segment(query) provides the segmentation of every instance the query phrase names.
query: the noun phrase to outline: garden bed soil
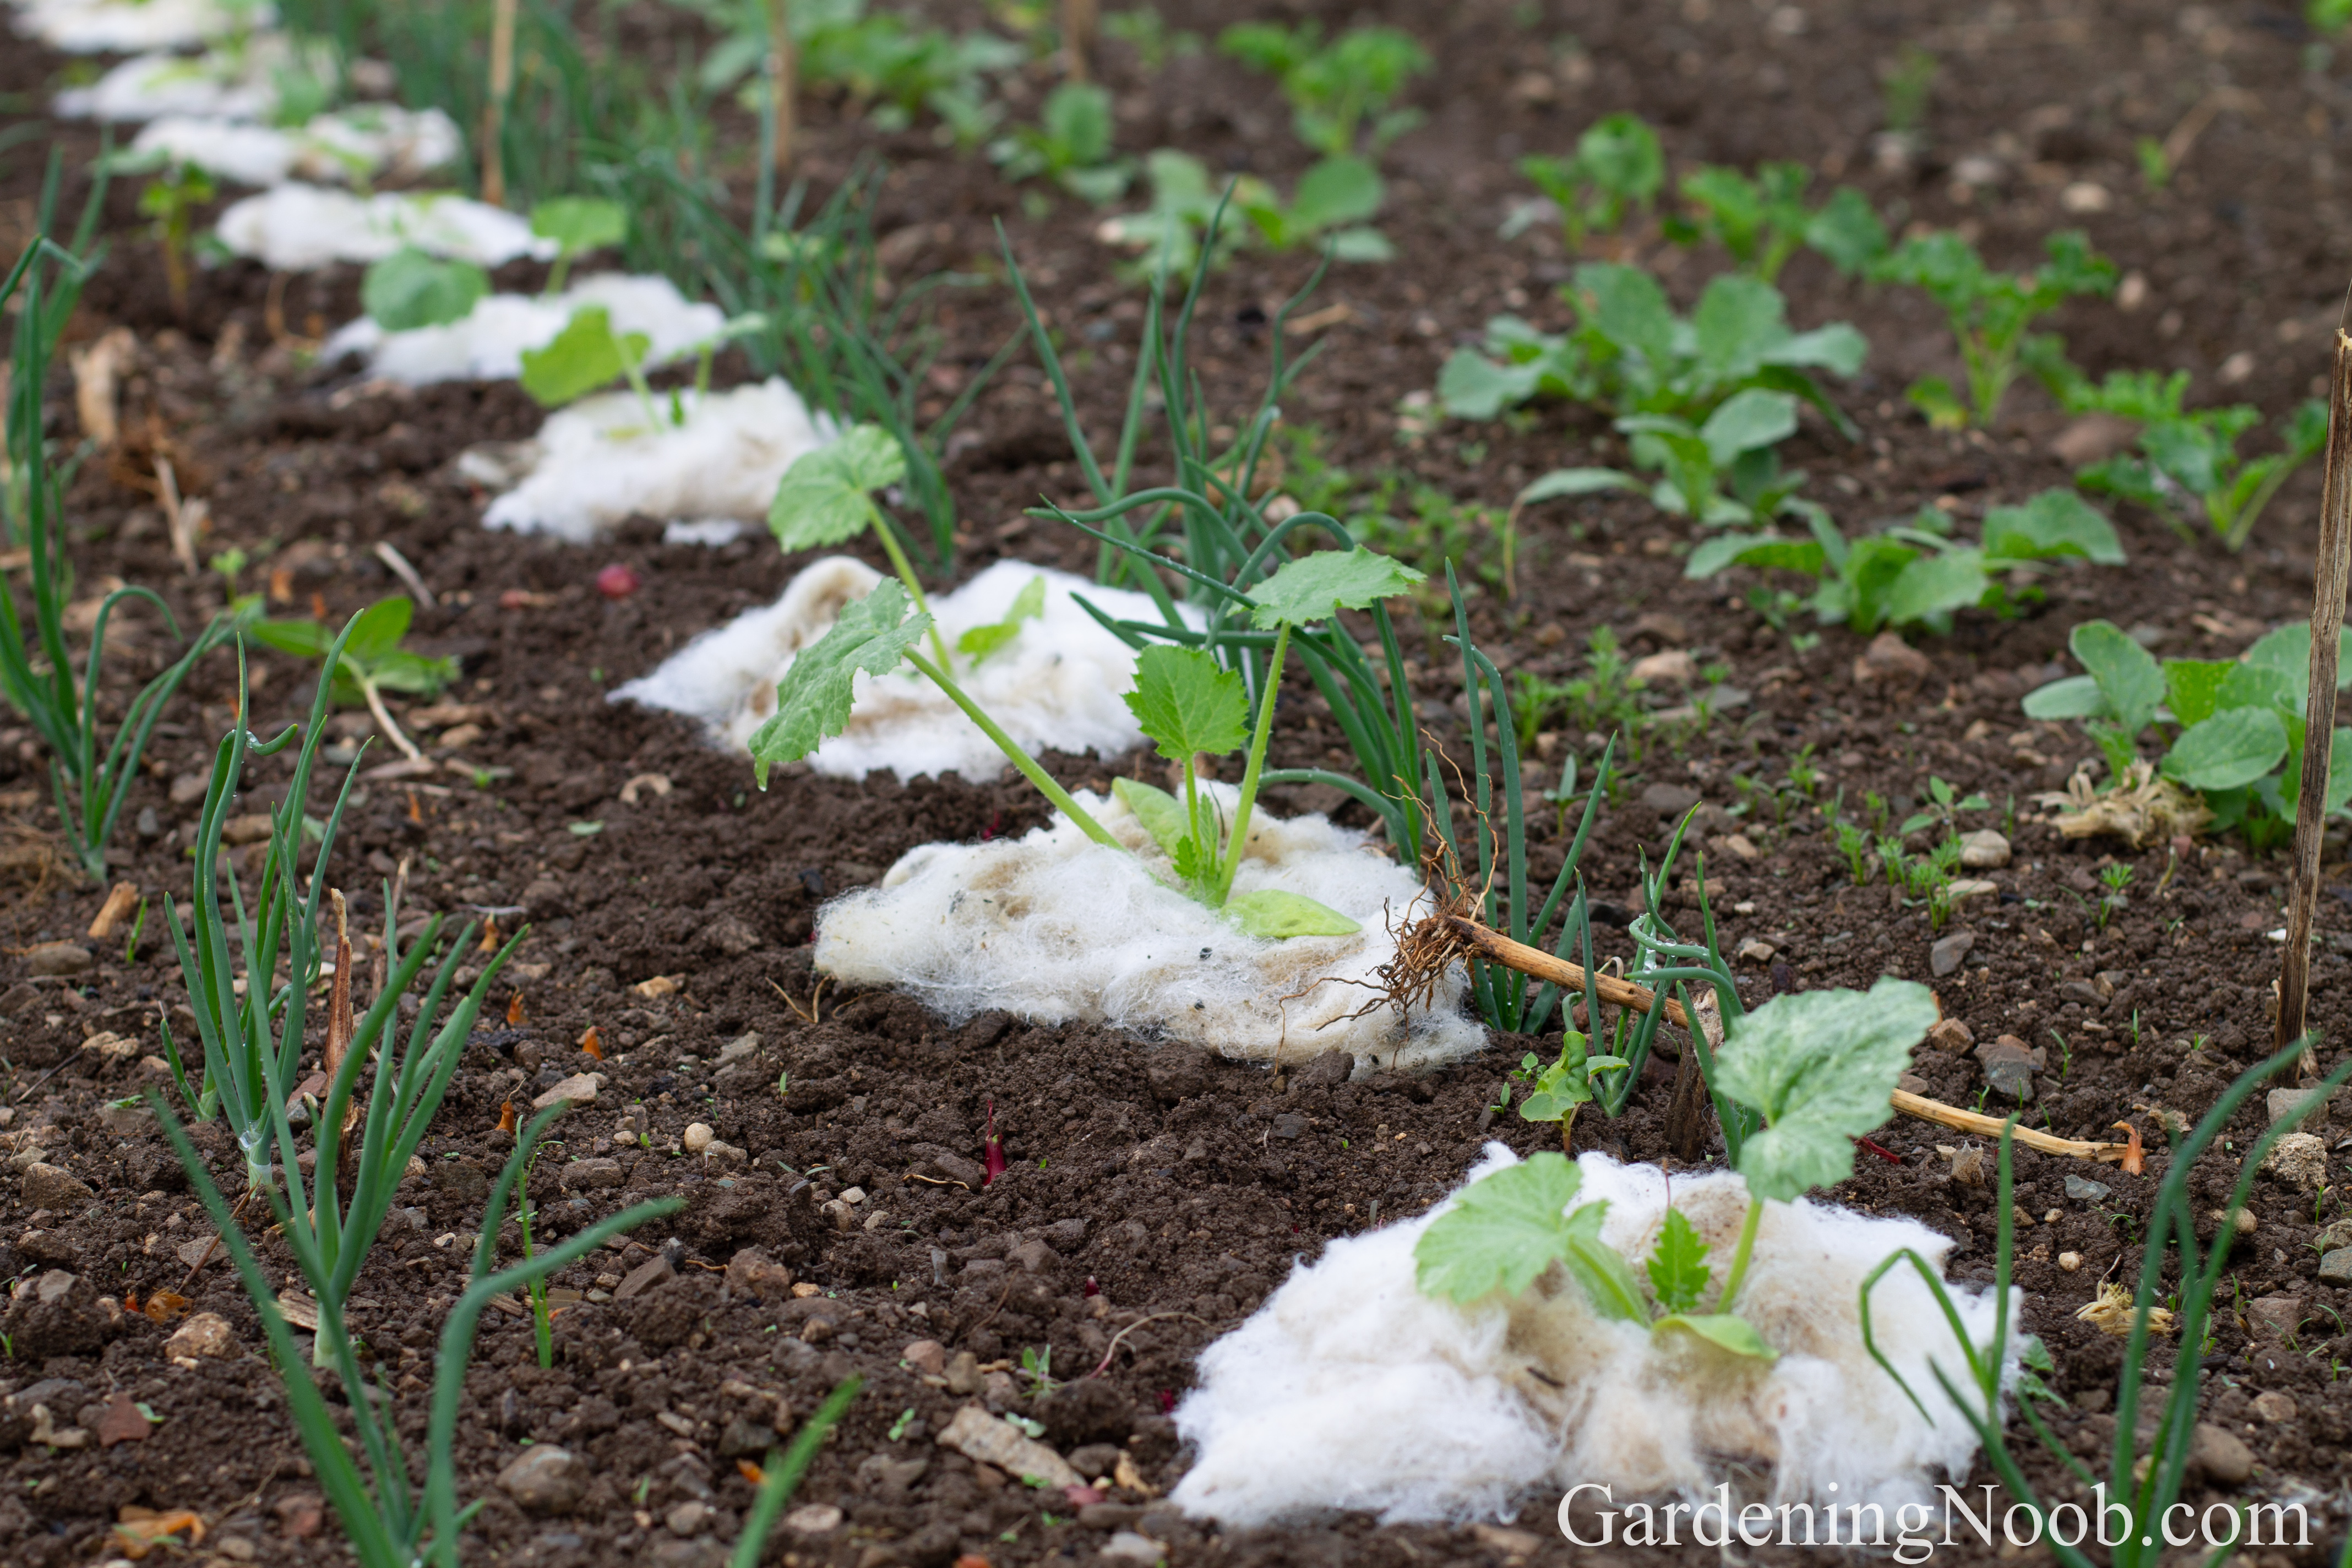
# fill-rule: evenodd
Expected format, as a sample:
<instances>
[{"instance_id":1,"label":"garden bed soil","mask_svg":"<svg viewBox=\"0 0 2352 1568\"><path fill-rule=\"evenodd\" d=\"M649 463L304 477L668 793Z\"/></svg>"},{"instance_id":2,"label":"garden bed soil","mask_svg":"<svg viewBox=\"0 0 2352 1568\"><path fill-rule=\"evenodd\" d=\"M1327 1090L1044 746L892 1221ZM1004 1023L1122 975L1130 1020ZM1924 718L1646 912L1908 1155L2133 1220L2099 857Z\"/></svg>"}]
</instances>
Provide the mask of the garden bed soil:
<instances>
[{"instance_id":1,"label":"garden bed soil","mask_svg":"<svg viewBox=\"0 0 2352 1568\"><path fill-rule=\"evenodd\" d=\"M83 464L70 493L77 573L161 585L184 625L219 605L223 584L174 564L145 483L159 451L211 506L209 551L250 554L280 611L335 620L399 587L373 552L394 544L445 601L417 626L465 676L444 700L481 710L412 720L450 761L427 778L364 783L344 824L335 874L364 931L408 864L404 920L436 911L530 933L373 1256L351 1313L419 1444L440 1319L508 1138L499 1117L561 1077L598 1069L532 1191L562 1232L645 1196L687 1199L661 1224L556 1283L609 1292L624 1278L659 1277L627 1300L582 1302L556 1319L556 1363L541 1371L526 1319L492 1313L467 1380L460 1489L475 1561L716 1563L745 1510L734 1450L856 1373L867 1381L796 1501L840 1510L824 1532L781 1531L795 1565L1089 1558L1118 1528L1166 1542L1172 1561L1258 1564L1566 1562L1548 1494L1512 1527L1394 1527L1359 1517L1233 1533L1205 1530L1155 1500L1183 1472L1169 1415L1193 1360L1327 1239L1421 1210L1500 1137L1524 1152L1557 1139L1486 1107L1533 1038L1425 1077L1276 1076L1175 1047L999 1016L951 1022L891 994L817 994L805 945L824 900L924 842L1026 832L1044 819L1034 793L957 777L858 785L788 770L755 790L744 760L604 694L684 639L772 596L803 563L753 539L717 550L661 544L647 523L586 549L486 531L452 461L466 446L531 432L539 414L511 384L408 395L306 368L294 335L314 337L352 310L350 274L270 282L248 265L202 274L184 321L121 187L110 204L113 248L70 335L130 326L123 450ZM2135 307L2078 301L2059 314L2094 373L2148 363L2196 371L2252 356L2232 392L2282 414L2322 370L2348 231L2332 149L2343 134L2341 79L2307 69L2300 25L2284 8L1557 5L1523 29L1504 4L1386 10L1425 34L1430 123L1398 143L1383 268L1337 268L1315 303L1347 306L1286 410L1357 470L1405 464L1455 496L1497 510L1535 473L1606 459L1596 422L1541 410L1524 428L1439 426L1398 418L1400 397L1433 383L1447 347L1504 308L1558 322L1551 237L1494 239L1522 152L1558 150L1594 113L1637 109L1681 160L1806 159L1906 219L1969 225L1996 261L2022 264L2048 229L2074 222L2142 280ZM1474 629L1505 668L1560 679L1580 669L1588 634L1611 626L1638 655L1685 647L1750 694L1746 707L1649 742L1583 874L1597 898L1630 901L1675 813L1700 802L1713 904L1759 1001L1775 989L1929 979L1979 1042L2011 1034L2047 1048L2033 1106L2069 1136L2197 1115L2267 1048L2284 866L2231 841L2175 854L2062 839L2032 802L2092 754L2079 733L2025 722L2020 693L2059 670L2067 628L2104 615L2170 654L2228 658L2264 627L2308 614L2315 472L2290 487L2238 558L2126 511L2128 567L2063 574L2045 602L1874 666L1842 628L1801 652L1728 584L1685 583L1673 548L1684 531L1617 501L1526 518L1516 597L1484 592ZM150 900L143 939L101 942L86 971L31 973L24 949L82 937L101 895L57 859L23 855L0 917L6 1133L86 1187L0 1187L0 1275L79 1278L62 1303L14 1309L5 1384L161 1419L141 1441L49 1450L0 1417L0 1556L33 1568L101 1556L122 1505L194 1509L239 1561L339 1561L256 1321L227 1269L189 1284L179 1249L206 1233L163 1138L126 1097L155 1083L159 1021L184 1004L154 910L184 895L195 805L235 694L215 658L190 681L150 752L109 875ZM2352 1387L2338 1378L2351 1300L2316 1273L2331 1208L2276 1177L2223 1288L2203 1416L2243 1441L2252 1475L2213 1495L2339 1490ZM1847 530L1940 504L1964 520L2066 481L2047 447L2063 423L2035 392L1990 435L1931 433L1899 403L1948 346L1925 302L1790 265L1800 326L1851 318L1872 337L1872 370L1843 396L1864 437L1794 444ZM2023 1322L2057 1360L2055 1426L2079 1453L2101 1455L2120 1345L2073 1316L2109 1277L2130 1279L2161 1154L2141 1177L2019 1154ZM1932 973L1933 931L1880 884L1855 887L1810 805L1877 793L1899 820L1936 775L2013 808L2015 858L1953 928L1972 938L1962 964ZM1091 567L1092 545L1019 512L1078 480L1034 370L1005 374L956 437L949 468L965 532L960 574L1003 554ZM974 163L817 108L810 171L822 183L880 143L895 165L877 216L899 276L984 259L1019 199ZM1148 81L1108 49L1124 146L1172 144L1288 180L1301 163L1263 82L1181 55ZM1139 310L1074 206L1008 230L1067 346L1090 429L1112 427ZM1956 1237L1962 1279L1990 1277L1992 1195L1937 1147L1964 1141L1898 1120L1833 1196ZM931 1441L968 1394L1043 1421L1062 1450L1122 1445L1144 1484L1083 1508L950 1455ZM1218 406L1239 414L1267 357L1266 316L1308 265L1248 256L1210 283L1198 335L1202 375ZM1924 161L1880 169L1878 71L1906 41L1943 59ZM2331 1041L2351 1029L2352 873L2332 865L2312 1022ZM584 1457L589 1479L568 1514L522 1511L494 1482L527 1439ZM22 728L0 735L10 842L61 848L38 749ZM1018 324L1003 290L957 292L943 320L942 395ZM2161 193L2140 188L2131 140L2227 85L2231 98ZM176 1327L95 1301L184 1289L230 1326L231 1354L174 1363ZM1580 1121L1579 1146L1665 1156L1661 1060L1623 1119ZM1336 761L1338 731L1304 686L1285 694L1275 758ZM1415 692L1442 737L1456 679L1433 621L1414 637ZM1966 1049L1922 1047L1927 1092L1977 1104L1983 1076ZM1785 779L1801 754L1822 782L1777 824L1737 781ZM265 656L256 712L274 722L307 703L308 681ZM730 1279L747 1246L818 1289L806 1297ZM131 616L110 685L165 656L152 617ZM11 148L0 211L21 237L37 160ZM13 93L53 80L64 62L37 49L0 50ZM2128 902L2103 925L2094 875L2110 852L2132 867ZM1143 757L1047 759L1067 783L1101 787ZM691 1121L748 1153L740 1163L671 1153ZM1703 273L1671 249L1643 253L1686 300ZM1958 160L1989 151L2002 182L1964 192ZM1008 1173L975 1175L992 1108ZM1045 1399L1018 1374L1026 1350L1066 1385ZM600 567L624 562L643 586L602 599ZM2200 1208L2225 1190L2227 1156L2196 1177ZM1171 6L1177 26L1221 24L1229 7ZM656 1152L610 1136L640 1109ZM1311 791L1270 791L1278 810L1333 805ZM1564 842L1536 813L1538 875Z\"/></svg>"}]
</instances>

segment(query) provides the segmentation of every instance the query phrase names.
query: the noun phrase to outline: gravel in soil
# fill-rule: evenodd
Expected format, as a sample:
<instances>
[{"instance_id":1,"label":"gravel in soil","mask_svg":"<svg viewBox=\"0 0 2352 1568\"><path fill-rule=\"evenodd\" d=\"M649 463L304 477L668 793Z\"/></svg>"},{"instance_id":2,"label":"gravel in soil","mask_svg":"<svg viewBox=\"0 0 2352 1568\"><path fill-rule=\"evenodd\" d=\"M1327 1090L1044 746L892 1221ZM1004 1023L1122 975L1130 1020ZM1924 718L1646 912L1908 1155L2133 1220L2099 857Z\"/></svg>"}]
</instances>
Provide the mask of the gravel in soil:
<instances>
[{"instance_id":1,"label":"gravel in soil","mask_svg":"<svg viewBox=\"0 0 2352 1568\"><path fill-rule=\"evenodd\" d=\"M1542 1148L1549 1131L1486 1110L1523 1039L1430 1077L1350 1081L1322 1063L1284 1078L1127 1037L986 1015L954 1025L892 994L817 995L805 949L819 906L922 842L1026 831L1044 816L1026 788L949 778L851 785L789 769L767 794L677 721L600 700L692 634L772 596L798 565L761 544L667 548L648 524L586 552L478 531L479 497L449 467L467 444L528 436L539 416L511 385L393 393L307 368L294 338L350 313L353 276L296 280L277 302L254 268L209 270L177 320L122 187L110 201L118 240L73 336L126 323L140 336L119 456L84 465L70 496L80 577L163 584L184 625L219 605L221 583L179 575L146 483L163 454L287 611L343 616L396 588L373 548L392 542L445 599L418 637L466 669L440 714L406 712L446 769L361 786L342 876L362 930L381 920L381 879L411 866L404 910L532 925L479 1034L352 1308L411 1436L480 1201L508 1147L499 1113L580 1070L606 1075L532 1180L558 1235L648 1195L682 1195L687 1210L570 1273L553 1368L538 1369L526 1319L494 1313L469 1375L458 1462L478 1560L717 1562L751 1498L736 1465L855 1371L869 1387L813 1471L780 1546L802 1564L1092 1556L1121 1528L1167 1542L1175 1559L1279 1563L1564 1560L1541 1495L1514 1529L1377 1528L1361 1517L1221 1535L1156 1500L1183 1471L1168 1415L1197 1353L1328 1238L1418 1211L1454 1184L1487 1137ZM1450 494L1497 509L1533 473L1609 455L1590 415L1543 409L1521 429L1417 426L1394 409L1493 310L1555 320L1556 240L1495 241L1517 153L1559 148L1591 114L1630 107L1660 122L1677 159L1803 158L1906 220L1969 225L1995 259L2021 265L2051 226L2078 223L2140 283L2125 304L2072 304L2057 320L2085 367L2178 364L2278 413L2307 391L2347 226L2330 149L2344 91L2283 13L2120 5L2084 11L1590 5L1518 29L1500 4L1392 18L1427 31L1442 70L1421 92L1432 121L1396 146L1389 227L1402 261L1337 272L1318 301L1349 306L1289 410L1359 472L1400 461ZM2079 619L2103 614L2168 653L2226 658L2263 627L2307 614L2315 474L2304 475L2239 559L2124 515L2128 569L2066 574L2016 621L1975 618L1883 670L1843 631L1798 652L1724 584L1681 581L1676 529L1634 504L1529 514L1516 598L1481 597L1473 626L1506 669L1564 679L1603 625L1635 651L1725 664L1749 702L1707 725L1656 730L1587 855L1588 885L1622 909L1675 811L1697 804L1713 901L1753 995L1901 974L1931 982L1955 1021L1914 1063L1928 1094L1969 1105L1988 1088L1976 1047L2011 1035L2032 1052L2034 1118L2069 1137L2196 1114L2267 1045L2284 869L2228 842L2137 854L2126 903L2102 922L2095 876L2109 847L2062 840L2035 807L2093 749L2017 711ZM245 1297L217 1263L185 1283L205 1222L162 1138L134 1105L180 984L151 913L184 888L192 797L234 696L215 661L167 717L109 868L152 900L138 952L81 938L100 895L37 852L7 858L0 1031L12 1067L0 1270L19 1280L0 1431L0 1555L35 1566L90 1558L120 1506L197 1509L223 1556L299 1563L339 1555ZM2330 1197L2265 1174L2227 1280L2202 1416L2243 1444L2208 1469L2212 1497L2339 1487L2351 1409ZM1792 445L1848 526L1936 503L1964 521L2066 479L2046 445L2064 422L2022 390L1994 434L1932 434L1898 407L1899 387L1949 354L1922 300L1843 285L1801 258L1786 276L1795 321L1855 320L1876 351L1852 397L1859 445L1810 428ZM2052 1420L2077 1454L2103 1453L2119 1344L2073 1317L2104 1278L2127 1278L2155 1181L2021 1154L2019 1279L2069 1405ZM2013 853L1947 932L1847 874L1812 807L1878 794L1899 821L1935 775L1988 795ZM971 569L1009 552L1087 569L1092 552L1018 511L1078 483L1042 379L1016 365L980 402L950 463ZM1298 169L1265 84L1184 56L1148 82L1113 51L1123 138L1289 179ZM1110 280L1085 213L1007 222L1055 321L1102 349L1076 375L1091 429L1116 421L1139 301ZM893 139L879 225L906 275L982 258L1012 193L915 133ZM1954 1134L1897 1121L1836 1198L1921 1218L1958 1240L1958 1277L1989 1277L1993 1198ZM1030 1490L930 1441L968 1400L1034 1416L1061 1453L1128 1477L1092 1502ZM1306 264L1247 258L1206 292L1201 369L1220 406L1243 407L1269 352L1265 320ZM1908 39L1945 58L1925 156L1876 165L1880 63ZM2140 190L2130 145L2219 86L2240 88L2168 189ZM14 847L56 843L38 751L21 727L0 735L0 799ZM942 395L1015 325L1000 293L972 290L943 313ZM2341 1037L2352 881L2331 865L2312 1017ZM1622 1120L1581 1119L1579 1141L1636 1159L1664 1157L1664 1061ZM1306 687L1285 693L1276 760L1325 762L1339 731ZM1443 736L1455 685L1433 622L1414 650L1415 693ZM877 139L819 110L811 169L822 182ZM159 626L132 616L110 679L142 679L166 654ZM276 721L306 707L306 675L264 659L256 711ZM60 62L17 47L0 65L10 92L48 82ZM184 1288L190 1317L163 1324L109 1304ZM1097 785L1144 760L1055 757L1057 777ZM0 195L17 230L37 168L17 151ZM1704 280L1701 262L1644 247L1681 299ZM984 1187L977 1171L992 1108L1011 1168ZM608 602L592 581L613 560L639 571L640 592ZM499 1485L526 1442L576 1456ZM2231 1167L2218 1152L2195 1175L2200 1206L2221 1200ZM89 1438L35 1443L30 1403ZM257 810L285 780L263 763L247 788ZM1822 775L1809 799L1782 787L1801 758ZM740 1154L687 1154L696 1122ZM1185 5L1171 22L1210 28L1227 9ZM124 1395L162 1418L143 1433L119 1418ZM1050 1395L1021 1366L1050 1350ZM1538 875L1564 846L1539 823Z\"/></svg>"}]
</instances>

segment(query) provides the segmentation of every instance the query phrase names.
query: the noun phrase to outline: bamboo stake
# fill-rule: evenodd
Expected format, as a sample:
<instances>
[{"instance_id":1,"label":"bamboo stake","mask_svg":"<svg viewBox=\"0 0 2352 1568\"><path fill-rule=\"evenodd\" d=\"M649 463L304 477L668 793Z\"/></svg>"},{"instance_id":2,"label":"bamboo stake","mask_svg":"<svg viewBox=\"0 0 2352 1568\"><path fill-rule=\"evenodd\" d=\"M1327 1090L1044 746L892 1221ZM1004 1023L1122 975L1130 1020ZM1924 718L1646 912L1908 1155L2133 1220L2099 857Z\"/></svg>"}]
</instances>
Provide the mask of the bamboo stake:
<instances>
[{"instance_id":1,"label":"bamboo stake","mask_svg":"<svg viewBox=\"0 0 2352 1568\"><path fill-rule=\"evenodd\" d=\"M1551 983L1580 994L1585 987L1586 973L1582 967L1515 941L1471 920L1449 916L1447 922L1452 931L1484 958L1531 977ZM1651 989L1606 973L1592 975L1594 990L1602 1003L1647 1013L1654 1004L1655 994ZM1680 1026L1689 1028L1689 1021L1681 1005L1669 999L1664 1007L1667 1020Z\"/></svg>"},{"instance_id":2,"label":"bamboo stake","mask_svg":"<svg viewBox=\"0 0 2352 1568\"><path fill-rule=\"evenodd\" d=\"M767 66L773 100L773 111L770 145L771 167L780 173L791 166L796 129L796 59L789 26L789 0L769 0L770 52Z\"/></svg>"},{"instance_id":3,"label":"bamboo stake","mask_svg":"<svg viewBox=\"0 0 2352 1568\"><path fill-rule=\"evenodd\" d=\"M482 199L492 206L504 206L506 198L502 153L503 122L507 100L512 88L514 44L519 0L496 0L491 35L488 97L484 107L482 138Z\"/></svg>"},{"instance_id":4,"label":"bamboo stake","mask_svg":"<svg viewBox=\"0 0 2352 1568\"><path fill-rule=\"evenodd\" d=\"M2006 1120L1963 1110L1896 1089L1891 1097L1894 1110L1941 1126L1998 1139L2004 1130ZM2020 1125L2013 1131L2014 1142L2044 1152L2105 1163L2117 1163L2124 1159L2131 1148L2130 1143L2072 1141Z\"/></svg>"},{"instance_id":5,"label":"bamboo stake","mask_svg":"<svg viewBox=\"0 0 2352 1568\"><path fill-rule=\"evenodd\" d=\"M1062 37L1066 80L1080 83L1089 81L1089 64L1093 54L1097 27L1097 0L1062 0Z\"/></svg>"},{"instance_id":6,"label":"bamboo stake","mask_svg":"<svg viewBox=\"0 0 2352 1568\"><path fill-rule=\"evenodd\" d=\"M2320 536L2315 563L2305 731L2275 1040L2282 1049L2305 1035L2310 971L2310 948L2319 883L2323 814L2335 730L2340 634L2345 616L2347 577L2352 577L2352 339L2339 327L2335 342ZM2315 1054L2306 1047L2300 1062L2300 1075L2306 1082L2319 1076Z\"/></svg>"}]
</instances>

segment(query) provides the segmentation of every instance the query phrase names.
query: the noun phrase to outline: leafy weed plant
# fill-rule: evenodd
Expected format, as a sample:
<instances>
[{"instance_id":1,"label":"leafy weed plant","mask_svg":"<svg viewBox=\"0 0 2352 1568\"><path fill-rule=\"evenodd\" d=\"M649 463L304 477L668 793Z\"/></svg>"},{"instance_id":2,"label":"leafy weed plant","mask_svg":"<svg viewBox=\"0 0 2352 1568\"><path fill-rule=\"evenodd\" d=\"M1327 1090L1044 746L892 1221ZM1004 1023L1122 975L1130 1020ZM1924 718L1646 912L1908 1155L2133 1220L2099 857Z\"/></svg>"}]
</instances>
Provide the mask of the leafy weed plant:
<instances>
[{"instance_id":1,"label":"leafy weed plant","mask_svg":"<svg viewBox=\"0 0 2352 1568\"><path fill-rule=\"evenodd\" d=\"M2282 423L2280 450L2249 460L2238 455L2238 439L2261 422L2260 411L2247 404L2188 411L2181 405L2190 378L2188 372L2117 371L2095 388L2085 384L2065 398L2071 410L2105 412L2137 423L2137 452L2110 457L2079 470L2075 481L2084 489L2134 502L2153 512L2187 539L2195 537L2183 514L2193 502L2218 541L2233 552L2242 550L2267 505L2290 476L2319 453L2326 443L2327 416L2325 403L2315 399L2301 403Z\"/></svg>"},{"instance_id":2,"label":"leafy weed plant","mask_svg":"<svg viewBox=\"0 0 2352 1568\"><path fill-rule=\"evenodd\" d=\"M1908 239L1872 265L1872 278L1921 288L1943 309L1965 368L1967 402L1941 377L1925 377L1914 383L1906 395L1938 428L1992 426L2010 386L2021 368L2031 367L2053 381L2064 377L2063 342L2051 334L2030 334L2031 325L2073 296L2109 294L2116 284L2115 265L2093 253L2082 232L2069 230L2048 237L2044 266L2025 273L2000 273L1989 268L1974 247L1955 232L1942 231Z\"/></svg>"}]
</instances>

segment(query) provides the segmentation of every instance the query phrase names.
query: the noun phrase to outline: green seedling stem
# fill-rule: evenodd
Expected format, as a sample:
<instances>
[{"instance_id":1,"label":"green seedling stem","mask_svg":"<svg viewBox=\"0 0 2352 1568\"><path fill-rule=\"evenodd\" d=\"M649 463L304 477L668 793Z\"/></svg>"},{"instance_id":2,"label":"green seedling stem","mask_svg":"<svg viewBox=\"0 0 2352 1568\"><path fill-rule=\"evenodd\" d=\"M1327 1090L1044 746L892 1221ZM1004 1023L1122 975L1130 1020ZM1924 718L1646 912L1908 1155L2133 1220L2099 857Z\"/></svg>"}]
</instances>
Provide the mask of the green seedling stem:
<instances>
[{"instance_id":1,"label":"green seedling stem","mask_svg":"<svg viewBox=\"0 0 2352 1568\"><path fill-rule=\"evenodd\" d=\"M909 663L939 687L1004 753L1006 758L1092 841L1124 851L1125 847L1092 816L957 684L943 664L936 664L909 649L906 656Z\"/></svg>"}]
</instances>

